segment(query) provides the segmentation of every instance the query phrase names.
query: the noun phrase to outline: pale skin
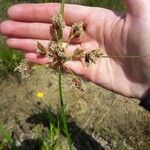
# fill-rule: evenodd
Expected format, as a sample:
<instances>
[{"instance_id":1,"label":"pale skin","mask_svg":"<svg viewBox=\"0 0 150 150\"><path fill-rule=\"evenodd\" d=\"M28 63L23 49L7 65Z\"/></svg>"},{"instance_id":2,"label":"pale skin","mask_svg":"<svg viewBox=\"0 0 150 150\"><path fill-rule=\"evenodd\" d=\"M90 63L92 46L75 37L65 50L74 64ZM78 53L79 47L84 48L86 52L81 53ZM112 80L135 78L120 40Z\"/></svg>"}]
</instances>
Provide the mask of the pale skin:
<instances>
[{"instance_id":1,"label":"pale skin","mask_svg":"<svg viewBox=\"0 0 150 150\"><path fill-rule=\"evenodd\" d=\"M67 54L70 54L75 48L80 47L87 50L87 51L99 47L105 52L103 53L111 58L102 58L94 64L87 68L80 60L66 62L65 66L71 69L74 73L78 74L107 89L128 97L132 97L140 99L150 86L150 15L150 0L124 0L127 7L127 12L124 14L101 8L95 8L77 5L65 5L65 20L67 24L64 33L63 41L66 42L72 24L82 20L84 23L84 30L85 34L79 39L72 40L67 50ZM8 11L9 20L5 21L0 24L0 32L8 37L7 42L9 47L18 49L24 52L26 58L33 63L44 64L49 63L49 58L38 57L35 52L37 40L46 45L52 36L50 32L50 20L51 16L58 13L60 9L60 4L48 3L46 4L20 4L10 7ZM139 56L134 58L128 58L123 56ZM110 56L121 56L120 58L114 58Z\"/></svg>"}]
</instances>

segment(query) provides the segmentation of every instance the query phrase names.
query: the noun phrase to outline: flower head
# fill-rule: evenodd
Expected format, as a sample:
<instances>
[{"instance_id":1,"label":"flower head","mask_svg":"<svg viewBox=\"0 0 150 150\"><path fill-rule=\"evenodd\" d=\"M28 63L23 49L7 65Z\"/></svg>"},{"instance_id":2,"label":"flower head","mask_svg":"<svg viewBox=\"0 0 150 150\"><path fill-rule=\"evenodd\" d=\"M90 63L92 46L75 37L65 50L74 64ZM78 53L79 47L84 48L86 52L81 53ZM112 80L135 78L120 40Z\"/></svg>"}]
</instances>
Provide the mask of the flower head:
<instances>
[{"instance_id":1,"label":"flower head","mask_svg":"<svg viewBox=\"0 0 150 150\"><path fill-rule=\"evenodd\" d=\"M32 70L31 64L25 59L23 59L19 65L19 66L16 67L14 71L18 71L21 75L22 78L25 78L29 76Z\"/></svg>"},{"instance_id":2,"label":"flower head","mask_svg":"<svg viewBox=\"0 0 150 150\"><path fill-rule=\"evenodd\" d=\"M57 40L57 42L62 40L63 32L64 29L66 25L65 26L65 22L62 16L62 14L58 14L58 15L55 16L55 14L52 18L52 23L54 38L56 42Z\"/></svg>"},{"instance_id":3,"label":"flower head","mask_svg":"<svg viewBox=\"0 0 150 150\"><path fill-rule=\"evenodd\" d=\"M43 92L39 92L35 95L39 98L43 98L44 94Z\"/></svg>"},{"instance_id":4,"label":"flower head","mask_svg":"<svg viewBox=\"0 0 150 150\"><path fill-rule=\"evenodd\" d=\"M39 42L37 42L37 47L36 51L37 55L46 55L47 51L45 47Z\"/></svg>"},{"instance_id":5,"label":"flower head","mask_svg":"<svg viewBox=\"0 0 150 150\"><path fill-rule=\"evenodd\" d=\"M52 23L53 27L55 30L59 30L59 31L64 29L65 27L65 22L62 16L62 14L57 14L59 15L54 15L52 18Z\"/></svg>"},{"instance_id":6,"label":"flower head","mask_svg":"<svg viewBox=\"0 0 150 150\"><path fill-rule=\"evenodd\" d=\"M95 63L97 59L101 57L103 55L103 51L100 49L95 49L90 52L85 54L85 61L87 65L88 66L93 63Z\"/></svg>"},{"instance_id":7,"label":"flower head","mask_svg":"<svg viewBox=\"0 0 150 150\"><path fill-rule=\"evenodd\" d=\"M74 23L72 26L70 34L70 38L78 38L84 33L83 26L83 22L77 22L79 23Z\"/></svg>"}]
</instances>

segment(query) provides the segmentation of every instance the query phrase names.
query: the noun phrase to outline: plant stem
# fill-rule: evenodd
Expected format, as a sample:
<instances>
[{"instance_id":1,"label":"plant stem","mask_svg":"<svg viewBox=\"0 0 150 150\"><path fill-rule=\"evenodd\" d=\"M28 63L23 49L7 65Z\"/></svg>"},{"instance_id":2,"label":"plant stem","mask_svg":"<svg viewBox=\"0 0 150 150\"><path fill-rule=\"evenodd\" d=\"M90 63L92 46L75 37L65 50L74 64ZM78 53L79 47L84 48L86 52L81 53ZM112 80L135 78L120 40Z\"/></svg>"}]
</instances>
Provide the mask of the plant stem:
<instances>
[{"instance_id":1,"label":"plant stem","mask_svg":"<svg viewBox=\"0 0 150 150\"><path fill-rule=\"evenodd\" d=\"M59 75L58 79L59 77L59 96L60 100L61 112L61 118L63 122L64 130L67 137L69 146L69 150L72 150L72 144L71 137L70 136L68 127L67 122L65 111L63 100L62 88L61 75L62 74L61 71L61 66L59 66L59 72L58 77Z\"/></svg>"},{"instance_id":2,"label":"plant stem","mask_svg":"<svg viewBox=\"0 0 150 150\"><path fill-rule=\"evenodd\" d=\"M111 56L103 55L105 56L101 56L99 57L106 58L145 58L149 56L120 56L122 55L118 56Z\"/></svg>"},{"instance_id":3,"label":"plant stem","mask_svg":"<svg viewBox=\"0 0 150 150\"><path fill-rule=\"evenodd\" d=\"M69 146L69 150L72 150L72 144L71 137L70 136L68 127L67 122L65 111L63 100L62 87L62 83L61 79L62 75L61 68L61 63L59 66L58 78L59 80L58 79L59 87L59 95L60 101L61 113L61 117L63 124L65 134L67 137ZM65 0L62 0L61 3L61 8L60 12L62 15L63 20L64 18L64 10ZM63 37L62 35L61 40ZM63 33L62 34L63 36Z\"/></svg>"},{"instance_id":4,"label":"plant stem","mask_svg":"<svg viewBox=\"0 0 150 150\"><path fill-rule=\"evenodd\" d=\"M65 0L62 0L61 3L61 7L60 14L61 12L63 19L64 17L64 10Z\"/></svg>"}]
</instances>

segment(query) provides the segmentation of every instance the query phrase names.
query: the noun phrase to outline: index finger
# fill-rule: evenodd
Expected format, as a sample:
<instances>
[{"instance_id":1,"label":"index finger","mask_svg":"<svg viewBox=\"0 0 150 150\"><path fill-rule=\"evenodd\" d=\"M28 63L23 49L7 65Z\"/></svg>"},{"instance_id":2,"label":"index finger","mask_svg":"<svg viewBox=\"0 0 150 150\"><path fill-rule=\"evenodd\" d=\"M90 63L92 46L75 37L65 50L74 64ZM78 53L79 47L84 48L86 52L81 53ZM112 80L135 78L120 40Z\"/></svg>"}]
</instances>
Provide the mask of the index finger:
<instances>
[{"instance_id":1,"label":"index finger","mask_svg":"<svg viewBox=\"0 0 150 150\"><path fill-rule=\"evenodd\" d=\"M60 4L58 3L46 3L42 4L43 3L39 4L18 4L10 7L8 11L8 16L9 14L10 19L17 21L30 22L44 22L49 23L51 18L53 14L54 15L58 14L60 11ZM89 7L79 5L65 4L64 15L65 13L65 20L67 25L72 25L73 23L81 21L86 22L86 19L89 13Z\"/></svg>"}]
</instances>

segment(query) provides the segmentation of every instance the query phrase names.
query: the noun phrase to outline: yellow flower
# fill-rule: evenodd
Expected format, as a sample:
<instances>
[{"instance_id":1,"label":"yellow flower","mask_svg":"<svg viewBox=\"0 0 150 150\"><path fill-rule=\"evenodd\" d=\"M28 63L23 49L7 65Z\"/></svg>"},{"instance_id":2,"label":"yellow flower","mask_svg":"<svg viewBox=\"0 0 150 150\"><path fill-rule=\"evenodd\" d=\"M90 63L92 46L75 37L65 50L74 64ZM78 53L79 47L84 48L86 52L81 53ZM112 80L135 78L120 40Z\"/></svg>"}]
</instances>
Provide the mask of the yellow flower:
<instances>
[{"instance_id":1,"label":"yellow flower","mask_svg":"<svg viewBox=\"0 0 150 150\"><path fill-rule=\"evenodd\" d=\"M44 94L43 92L39 92L35 95L39 98L43 98Z\"/></svg>"}]
</instances>

